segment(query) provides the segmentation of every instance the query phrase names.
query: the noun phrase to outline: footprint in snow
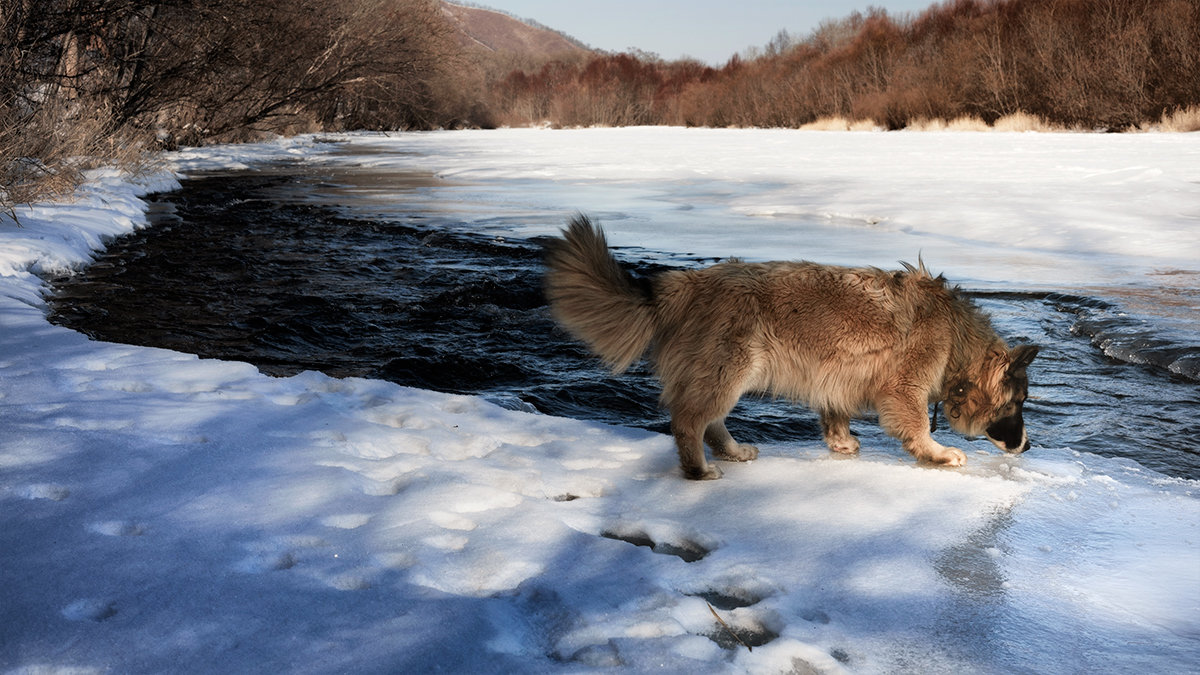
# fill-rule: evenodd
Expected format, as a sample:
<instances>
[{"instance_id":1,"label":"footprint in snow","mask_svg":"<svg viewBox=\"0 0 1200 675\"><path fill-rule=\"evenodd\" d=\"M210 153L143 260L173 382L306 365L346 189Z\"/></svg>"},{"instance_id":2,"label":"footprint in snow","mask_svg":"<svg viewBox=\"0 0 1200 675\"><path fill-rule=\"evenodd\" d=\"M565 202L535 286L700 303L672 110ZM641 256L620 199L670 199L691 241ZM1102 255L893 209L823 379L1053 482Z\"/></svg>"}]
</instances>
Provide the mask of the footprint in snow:
<instances>
[{"instance_id":1,"label":"footprint in snow","mask_svg":"<svg viewBox=\"0 0 1200 675\"><path fill-rule=\"evenodd\" d=\"M641 547L648 547L655 553L675 556L688 563L696 562L706 557L713 549L686 537L663 538L656 540L640 529L624 527L606 529L600 532L601 537L625 542Z\"/></svg>"},{"instance_id":2,"label":"footprint in snow","mask_svg":"<svg viewBox=\"0 0 1200 675\"><path fill-rule=\"evenodd\" d=\"M697 593L686 593L690 598L682 601L672 609L674 617L688 633L709 639L722 649L734 651L744 648L750 650L768 644L781 636L785 623L777 611L754 606L758 603L747 604L752 598L740 597L741 589L713 590Z\"/></svg>"},{"instance_id":3,"label":"footprint in snow","mask_svg":"<svg viewBox=\"0 0 1200 675\"><path fill-rule=\"evenodd\" d=\"M718 614L713 610L714 624L704 635L727 651L742 648L751 649L765 645L780 637L780 627L775 625L778 617L742 610L737 610Z\"/></svg>"},{"instance_id":4,"label":"footprint in snow","mask_svg":"<svg viewBox=\"0 0 1200 675\"><path fill-rule=\"evenodd\" d=\"M721 610L731 610L753 606L765 599L760 595L747 589L735 587L725 587L720 589L715 588L688 594L702 599L715 608Z\"/></svg>"},{"instance_id":5,"label":"footprint in snow","mask_svg":"<svg viewBox=\"0 0 1200 675\"><path fill-rule=\"evenodd\" d=\"M696 579L685 588L680 589L685 595L701 598L718 609L729 610L753 606L776 594L780 590L775 584L758 576L752 568L742 564L728 569L717 577L706 580Z\"/></svg>"}]
</instances>

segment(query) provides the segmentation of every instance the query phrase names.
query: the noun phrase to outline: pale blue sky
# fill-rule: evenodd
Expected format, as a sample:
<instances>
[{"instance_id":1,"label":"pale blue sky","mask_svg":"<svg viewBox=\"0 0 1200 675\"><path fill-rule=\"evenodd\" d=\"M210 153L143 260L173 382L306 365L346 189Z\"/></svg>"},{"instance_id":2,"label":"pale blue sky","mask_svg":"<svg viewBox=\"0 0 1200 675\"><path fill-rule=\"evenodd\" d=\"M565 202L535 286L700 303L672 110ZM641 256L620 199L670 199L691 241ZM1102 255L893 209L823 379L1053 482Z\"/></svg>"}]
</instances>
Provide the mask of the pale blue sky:
<instances>
[{"instance_id":1,"label":"pale blue sky","mask_svg":"<svg viewBox=\"0 0 1200 675\"><path fill-rule=\"evenodd\" d=\"M824 19L845 17L855 10L864 11L872 5L896 14L921 11L934 4L935 0L590 0L474 0L479 4L499 9L521 18L532 19L569 35L597 49L620 52L632 47L656 53L668 60L690 56L715 65L721 65L731 56L753 46L764 46L783 28L794 34L806 35Z\"/></svg>"}]
</instances>

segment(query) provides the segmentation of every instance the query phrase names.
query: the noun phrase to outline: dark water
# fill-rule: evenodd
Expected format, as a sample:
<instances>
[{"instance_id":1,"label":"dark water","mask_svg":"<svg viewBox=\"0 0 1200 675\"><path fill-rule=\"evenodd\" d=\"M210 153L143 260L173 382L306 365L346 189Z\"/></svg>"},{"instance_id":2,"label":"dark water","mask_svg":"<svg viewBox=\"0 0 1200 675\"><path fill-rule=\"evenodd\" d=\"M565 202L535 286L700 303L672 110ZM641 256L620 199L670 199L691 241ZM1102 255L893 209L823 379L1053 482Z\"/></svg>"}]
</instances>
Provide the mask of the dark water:
<instances>
[{"instance_id":1,"label":"dark water","mask_svg":"<svg viewBox=\"0 0 1200 675\"><path fill-rule=\"evenodd\" d=\"M297 170L207 176L186 181L180 191L155 196L150 227L111 243L105 253L81 273L53 280L52 320L101 340L168 348L208 357L246 361L275 376L316 369L334 376L370 377L446 392L480 394L509 407L666 431L669 419L657 405L658 386L643 366L615 378L552 323L541 294L540 242L471 233L445 213L380 218L306 199L304 195L336 186L336 177ZM1035 446L1066 447L1107 456L1127 457L1168 475L1200 479L1200 346L1159 337L1143 324L1132 325L1109 303L1075 294L975 293L1002 335L1038 343L1044 348L1031 370L1032 387L1026 417ZM750 399L740 404L728 422L732 433L748 442L801 441L820 439L814 414L780 402ZM637 274L651 274L666 267L709 263L628 249L617 253ZM1104 353L1113 341L1130 346L1133 357L1123 360Z\"/></svg>"}]
</instances>

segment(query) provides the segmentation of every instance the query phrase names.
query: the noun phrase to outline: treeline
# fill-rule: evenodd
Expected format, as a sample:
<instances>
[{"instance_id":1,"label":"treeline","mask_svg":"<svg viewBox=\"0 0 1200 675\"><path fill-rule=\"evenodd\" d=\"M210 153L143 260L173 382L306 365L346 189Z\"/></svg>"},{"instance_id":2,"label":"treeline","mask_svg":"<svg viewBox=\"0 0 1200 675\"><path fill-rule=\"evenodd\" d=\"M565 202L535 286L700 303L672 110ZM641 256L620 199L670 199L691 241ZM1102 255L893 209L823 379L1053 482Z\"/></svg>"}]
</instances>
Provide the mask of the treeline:
<instances>
[{"instance_id":1,"label":"treeline","mask_svg":"<svg viewBox=\"0 0 1200 675\"><path fill-rule=\"evenodd\" d=\"M826 23L800 40L782 32L767 47L713 69L694 62L667 62L635 54L600 55L585 63L549 63L534 71L514 71L491 87L491 109L497 121L514 125L544 122L565 125L663 124L705 126L800 127L823 118L865 120L890 130L935 120L974 119L986 124L1021 113L1066 128L1119 130L1156 121L1166 114L1200 104L1200 4L1194 0L951 0L913 17L894 17L879 9Z\"/></svg>"},{"instance_id":2,"label":"treeline","mask_svg":"<svg viewBox=\"0 0 1200 675\"><path fill-rule=\"evenodd\" d=\"M0 0L0 207L46 195L57 184L69 190L82 157L110 158L122 153L135 158L139 148L250 138L264 131L284 133L305 130L427 128L469 123L477 102L462 93L481 89L482 81L464 88L460 48L436 0L39 0Z\"/></svg>"}]
</instances>

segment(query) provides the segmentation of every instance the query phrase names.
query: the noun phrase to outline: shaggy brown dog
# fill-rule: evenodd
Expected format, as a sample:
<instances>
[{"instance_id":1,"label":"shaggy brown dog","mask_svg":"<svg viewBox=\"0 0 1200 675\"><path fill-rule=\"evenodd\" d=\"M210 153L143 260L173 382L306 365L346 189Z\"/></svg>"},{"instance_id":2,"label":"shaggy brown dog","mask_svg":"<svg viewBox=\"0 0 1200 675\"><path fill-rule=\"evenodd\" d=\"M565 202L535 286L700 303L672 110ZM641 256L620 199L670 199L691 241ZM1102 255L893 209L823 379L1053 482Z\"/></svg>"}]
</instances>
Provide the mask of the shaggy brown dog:
<instances>
[{"instance_id":1,"label":"shaggy brown dog","mask_svg":"<svg viewBox=\"0 0 1200 675\"><path fill-rule=\"evenodd\" d=\"M754 460L758 448L736 442L725 428L724 418L745 392L762 392L806 403L819 413L825 441L834 452L856 453L860 444L849 428L849 419L869 409L877 410L881 426L919 460L958 467L967 461L963 451L941 445L932 438L927 405L943 401L951 427L968 436L983 434L1004 451L1019 453L1029 448L1021 412L1027 393L1026 368L1038 352L1036 345L1009 349L982 312L940 277L934 279L922 265L895 272L797 262L746 263L734 260L704 269L669 271L642 282L630 276L610 254L602 231L581 214L547 248L546 294L555 318L619 373L650 349L685 476L694 479L719 479L721 470L705 461L704 442L718 458L736 461Z\"/></svg>"}]
</instances>

